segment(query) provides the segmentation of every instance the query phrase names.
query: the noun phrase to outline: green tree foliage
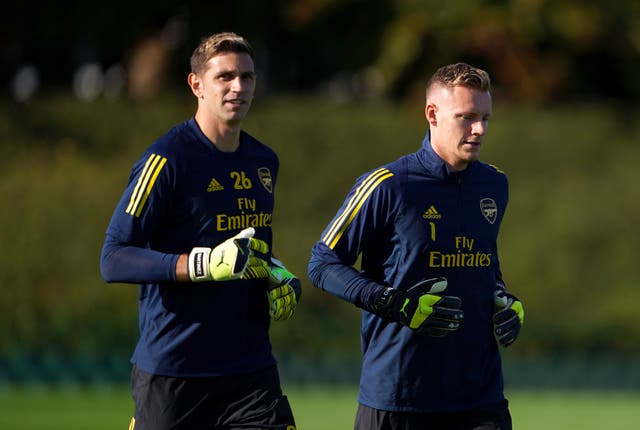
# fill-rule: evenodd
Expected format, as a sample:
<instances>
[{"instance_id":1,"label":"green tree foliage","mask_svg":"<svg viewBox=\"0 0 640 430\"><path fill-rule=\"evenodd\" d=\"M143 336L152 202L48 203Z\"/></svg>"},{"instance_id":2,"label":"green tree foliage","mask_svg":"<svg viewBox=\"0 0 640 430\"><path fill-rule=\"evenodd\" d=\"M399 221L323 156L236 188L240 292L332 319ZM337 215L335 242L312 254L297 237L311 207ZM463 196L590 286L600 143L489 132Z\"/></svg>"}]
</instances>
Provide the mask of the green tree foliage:
<instances>
[{"instance_id":1,"label":"green tree foliage","mask_svg":"<svg viewBox=\"0 0 640 430\"><path fill-rule=\"evenodd\" d=\"M499 92L516 101L552 102L601 97L637 101L640 97L640 81L636 77L640 64L640 3L636 0L605 2L598 0L462 0L448 2L428 0L281 0L274 2L249 0L240 2L199 2L169 1L154 4L114 1L101 5L52 3L33 16L27 3L18 4L3 27L0 48L0 80L7 83L22 64L35 64L43 86L69 86L74 72L84 62L96 62L105 68L121 63L131 75L145 58L146 74L159 73L165 78L152 90L160 92L165 84L183 85L191 50L202 36L215 32L232 30L247 36L255 46L259 73L266 91L313 91L327 87L339 89L351 98L383 97L406 98L419 93L424 79L443 63L467 61L489 69ZM154 63L149 53L152 47L160 50Z\"/></svg>"},{"instance_id":2,"label":"green tree foliage","mask_svg":"<svg viewBox=\"0 0 640 430\"><path fill-rule=\"evenodd\" d=\"M630 72L640 65L640 7L636 1L628 0L609 4L600 1L560 0L512 1L470 0L452 2L400 0L393 2L392 18L385 22L376 60L372 65L381 71L385 79L387 91L392 94L405 95L414 89L414 84L443 63L465 61L481 65L491 70L501 91L513 100L554 101L568 97L600 96L636 98L640 95L640 88Z\"/></svg>"}]
</instances>

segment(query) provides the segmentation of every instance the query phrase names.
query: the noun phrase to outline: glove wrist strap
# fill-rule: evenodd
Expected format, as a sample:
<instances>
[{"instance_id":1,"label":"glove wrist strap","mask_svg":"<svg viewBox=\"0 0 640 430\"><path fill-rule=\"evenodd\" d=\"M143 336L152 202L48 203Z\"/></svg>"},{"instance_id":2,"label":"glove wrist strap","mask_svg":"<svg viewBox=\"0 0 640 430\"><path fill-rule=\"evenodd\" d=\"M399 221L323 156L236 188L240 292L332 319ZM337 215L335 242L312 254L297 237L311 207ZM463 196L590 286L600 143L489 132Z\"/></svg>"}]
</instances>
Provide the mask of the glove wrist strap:
<instances>
[{"instance_id":1,"label":"glove wrist strap","mask_svg":"<svg viewBox=\"0 0 640 430\"><path fill-rule=\"evenodd\" d=\"M374 310L376 314L384 318L391 318L393 310L393 305L395 297L397 292L394 288L390 287L386 287L377 293L376 297L374 301Z\"/></svg>"},{"instance_id":2,"label":"glove wrist strap","mask_svg":"<svg viewBox=\"0 0 640 430\"><path fill-rule=\"evenodd\" d=\"M192 282L200 282L214 280L209 268L209 263L211 251L211 248L205 247L196 247L190 252L188 260L188 268L189 276Z\"/></svg>"}]
</instances>

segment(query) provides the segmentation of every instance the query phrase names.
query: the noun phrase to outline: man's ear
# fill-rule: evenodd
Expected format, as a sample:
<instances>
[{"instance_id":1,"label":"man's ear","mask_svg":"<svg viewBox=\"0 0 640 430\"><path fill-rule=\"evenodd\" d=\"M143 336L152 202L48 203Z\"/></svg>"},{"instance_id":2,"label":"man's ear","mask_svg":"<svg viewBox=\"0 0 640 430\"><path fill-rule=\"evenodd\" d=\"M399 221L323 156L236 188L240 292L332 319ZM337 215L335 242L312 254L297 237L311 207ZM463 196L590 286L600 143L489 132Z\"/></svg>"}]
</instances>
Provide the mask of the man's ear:
<instances>
[{"instance_id":1,"label":"man's ear","mask_svg":"<svg viewBox=\"0 0 640 430\"><path fill-rule=\"evenodd\" d=\"M436 115L437 111L437 107L436 105L432 103L428 103L425 108L425 116L429 125L433 126L437 126L437 120Z\"/></svg>"},{"instance_id":2,"label":"man's ear","mask_svg":"<svg viewBox=\"0 0 640 430\"><path fill-rule=\"evenodd\" d=\"M189 86L196 97L201 98L202 96L202 90L201 86L202 82L197 74L196 74L192 72L188 75L187 79Z\"/></svg>"}]
</instances>

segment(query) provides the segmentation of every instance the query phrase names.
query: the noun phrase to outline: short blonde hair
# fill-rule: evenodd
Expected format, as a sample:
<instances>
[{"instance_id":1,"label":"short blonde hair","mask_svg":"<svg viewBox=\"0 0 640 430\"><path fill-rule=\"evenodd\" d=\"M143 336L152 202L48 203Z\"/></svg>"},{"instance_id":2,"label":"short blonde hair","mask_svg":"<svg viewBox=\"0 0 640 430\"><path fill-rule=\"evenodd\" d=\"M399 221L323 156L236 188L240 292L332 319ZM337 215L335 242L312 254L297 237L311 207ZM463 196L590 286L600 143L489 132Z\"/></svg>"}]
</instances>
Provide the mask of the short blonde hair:
<instances>
[{"instance_id":1,"label":"short blonde hair","mask_svg":"<svg viewBox=\"0 0 640 430\"><path fill-rule=\"evenodd\" d=\"M430 90L433 86L438 85L449 87L460 86L465 86L486 92L491 91L491 81L488 73L481 69L477 68L465 63L456 63L440 67L429 80L426 87L426 93L428 98Z\"/></svg>"},{"instance_id":2,"label":"short blonde hair","mask_svg":"<svg viewBox=\"0 0 640 430\"><path fill-rule=\"evenodd\" d=\"M253 59L253 49L246 39L233 32L219 33L203 38L193 53L190 60L191 72L196 73L203 71L206 67L206 63L213 57L222 53L227 52L246 53Z\"/></svg>"}]
</instances>

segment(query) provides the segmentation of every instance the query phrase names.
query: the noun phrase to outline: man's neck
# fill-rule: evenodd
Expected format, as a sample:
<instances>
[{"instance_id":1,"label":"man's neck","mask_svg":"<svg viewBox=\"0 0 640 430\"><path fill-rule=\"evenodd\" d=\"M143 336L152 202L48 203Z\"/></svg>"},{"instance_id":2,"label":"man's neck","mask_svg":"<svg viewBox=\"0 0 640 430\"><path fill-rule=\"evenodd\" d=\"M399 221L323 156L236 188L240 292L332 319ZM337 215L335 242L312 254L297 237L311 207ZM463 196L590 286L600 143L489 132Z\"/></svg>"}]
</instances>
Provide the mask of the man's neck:
<instances>
[{"instance_id":1,"label":"man's neck","mask_svg":"<svg viewBox=\"0 0 640 430\"><path fill-rule=\"evenodd\" d=\"M234 124L230 124L218 122L206 121L196 113L195 118L196 122L205 136L208 138L217 149L223 152L234 152L239 146L239 139L241 128L241 123Z\"/></svg>"}]
</instances>

